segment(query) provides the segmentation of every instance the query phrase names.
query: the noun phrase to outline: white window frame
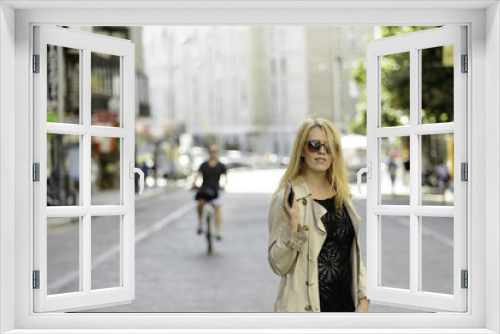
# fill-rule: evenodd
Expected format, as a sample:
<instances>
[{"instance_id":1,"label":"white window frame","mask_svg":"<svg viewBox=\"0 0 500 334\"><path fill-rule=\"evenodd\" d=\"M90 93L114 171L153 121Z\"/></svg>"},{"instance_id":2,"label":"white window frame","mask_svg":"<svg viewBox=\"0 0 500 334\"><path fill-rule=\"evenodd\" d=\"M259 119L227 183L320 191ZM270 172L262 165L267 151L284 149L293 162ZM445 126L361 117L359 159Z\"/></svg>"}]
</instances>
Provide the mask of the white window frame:
<instances>
[{"instance_id":1,"label":"white window frame","mask_svg":"<svg viewBox=\"0 0 500 334\"><path fill-rule=\"evenodd\" d=\"M78 2L73 8L61 10L41 10L47 6L72 6L65 2L36 1L32 2L5 1L0 4L0 40L2 47L0 58L2 74L0 90L1 106L0 158L1 206L0 291L2 299L0 306L0 331L18 333L57 332L65 333L76 332L78 328L85 328L94 333L109 332L113 329L127 329L128 333L162 332L167 333L182 332L174 328L191 328L193 332L203 332L203 328L223 329L227 332L235 332L234 328L252 328L253 332L270 333L297 332L288 328L302 328L299 332L327 332L320 329L336 327L330 333L343 332L354 323L357 330L351 329L350 333L415 333L414 327L421 333L494 333L500 331L499 264L500 177L498 170L500 159L499 145L500 73L500 12L497 1L425 2L411 1L405 10L403 2L358 2L338 1L329 3L320 1L298 2L218 3L214 1L189 4L173 1L162 5L171 8L143 10L117 8L125 3L132 8L148 5L146 0L143 5L132 2ZM32 95L30 76L32 29L34 24L109 25L153 25L167 24L260 25L272 24L287 25L399 25L465 24L469 27L470 57L468 134L469 168L470 185L467 196L471 199L468 210L469 232L468 250L469 286L468 293L469 307L467 313L407 314L350 314L333 316L318 314L212 314L32 314L32 292L30 288L33 212L31 175L32 137L32 107L26 97ZM6 129L12 116L15 109L15 131ZM96 6L114 8L104 15ZM15 200L6 199L12 192L15 188ZM15 145L8 136L15 134ZM9 167L4 161L16 161ZM16 90L14 95L12 85L14 78ZM161 6L157 1L151 6ZM459 4L462 9L452 9ZM144 329L132 330L140 326Z\"/></svg>"}]
</instances>

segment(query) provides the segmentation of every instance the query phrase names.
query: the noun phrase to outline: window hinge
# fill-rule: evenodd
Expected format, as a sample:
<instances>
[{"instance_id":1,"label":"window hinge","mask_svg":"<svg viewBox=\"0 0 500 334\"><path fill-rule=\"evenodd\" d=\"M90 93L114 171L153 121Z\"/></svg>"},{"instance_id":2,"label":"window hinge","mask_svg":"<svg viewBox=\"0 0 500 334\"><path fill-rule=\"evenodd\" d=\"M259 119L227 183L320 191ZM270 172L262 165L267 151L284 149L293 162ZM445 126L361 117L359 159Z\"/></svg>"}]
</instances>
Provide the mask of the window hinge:
<instances>
[{"instance_id":1,"label":"window hinge","mask_svg":"<svg viewBox=\"0 0 500 334\"><path fill-rule=\"evenodd\" d=\"M468 73L468 56L466 55L461 55L461 73Z\"/></svg>"},{"instance_id":2,"label":"window hinge","mask_svg":"<svg viewBox=\"0 0 500 334\"><path fill-rule=\"evenodd\" d=\"M35 270L34 272L33 270L33 289L40 289L40 272L39 270Z\"/></svg>"},{"instance_id":3,"label":"window hinge","mask_svg":"<svg viewBox=\"0 0 500 334\"><path fill-rule=\"evenodd\" d=\"M40 55L36 54L34 55L33 56L33 73L40 73Z\"/></svg>"},{"instance_id":4,"label":"window hinge","mask_svg":"<svg viewBox=\"0 0 500 334\"><path fill-rule=\"evenodd\" d=\"M466 163L461 163L461 181L468 181L468 164Z\"/></svg>"},{"instance_id":5,"label":"window hinge","mask_svg":"<svg viewBox=\"0 0 500 334\"><path fill-rule=\"evenodd\" d=\"M38 163L34 163L33 166L33 181L38 182L40 181L40 164Z\"/></svg>"},{"instance_id":6,"label":"window hinge","mask_svg":"<svg viewBox=\"0 0 500 334\"><path fill-rule=\"evenodd\" d=\"M468 287L468 271L466 270L462 270L461 273L461 288L463 289L467 289Z\"/></svg>"}]
</instances>

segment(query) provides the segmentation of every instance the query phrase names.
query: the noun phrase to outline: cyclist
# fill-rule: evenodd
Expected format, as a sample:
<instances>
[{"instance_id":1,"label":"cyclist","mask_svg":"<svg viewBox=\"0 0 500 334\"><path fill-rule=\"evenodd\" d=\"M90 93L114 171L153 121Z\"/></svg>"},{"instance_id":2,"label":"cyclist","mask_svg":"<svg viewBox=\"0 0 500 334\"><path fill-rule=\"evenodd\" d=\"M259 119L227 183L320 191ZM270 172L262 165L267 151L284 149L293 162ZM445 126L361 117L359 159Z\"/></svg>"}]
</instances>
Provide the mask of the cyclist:
<instances>
[{"instance_id":1,"label":"cyclist","mask_svg":"<svg viewBox=\"0 0 500 334\"><path fill-rule=\"evenodd\" d=\"M208 146L209 160L202 163L196 175L192 185L192 189L196 188L196 183L199 177L202 177L203 182L201 188L198 190L195 198L198 202L197 213L198 211L198 220L199 224L197 232L199 235L203 233L202 220L204 204L208 201L214 206L215 212L215 231L216 229L215 239L219 241L221 240L221 190L223 190L227 184L227 169L225 165L218 160L218 150L216 144L211 144ZM221 187L221 176L224 176L223 181Z\"/></svg>"}]
</instances>

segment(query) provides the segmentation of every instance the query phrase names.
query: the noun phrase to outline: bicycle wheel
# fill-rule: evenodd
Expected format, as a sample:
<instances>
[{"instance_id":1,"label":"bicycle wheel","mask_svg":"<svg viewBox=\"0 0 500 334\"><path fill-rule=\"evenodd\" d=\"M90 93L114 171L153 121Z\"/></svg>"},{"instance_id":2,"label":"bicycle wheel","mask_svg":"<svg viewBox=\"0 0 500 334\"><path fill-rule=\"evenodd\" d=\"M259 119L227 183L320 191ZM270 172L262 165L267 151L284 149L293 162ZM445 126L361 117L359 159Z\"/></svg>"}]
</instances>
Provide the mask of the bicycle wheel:
<instances>
[{"instance_id":1,"label":"bicycle wheel","mask_svg":"<svg viewBox=\"0 0 500 334\"><path fill-rule=\"evenodd\" d=\"M207 230L206 234L208 247L208 254L211 254L212 252L212 246L213 238L211 228L211 222L212 214L210 213L208 213L206 218L207 224Z\"/></svg>"}]
</instances>

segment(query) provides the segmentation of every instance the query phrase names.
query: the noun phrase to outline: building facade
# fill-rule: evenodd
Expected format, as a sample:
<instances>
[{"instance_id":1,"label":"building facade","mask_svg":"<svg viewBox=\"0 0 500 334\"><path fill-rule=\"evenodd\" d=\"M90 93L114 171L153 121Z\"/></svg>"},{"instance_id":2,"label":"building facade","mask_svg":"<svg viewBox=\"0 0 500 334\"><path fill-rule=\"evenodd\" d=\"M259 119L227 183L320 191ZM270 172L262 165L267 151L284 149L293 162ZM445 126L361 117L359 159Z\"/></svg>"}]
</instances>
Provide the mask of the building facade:
<instances>
[{"instance_id":1,"label":"building facade","mask_svg":"<svg viewBox=\"0 0 500 334\"><path fill-rule=\"evenodd\" d=\"M373 36L373 27L234 26L218 27L193 26L189 27L144 27L144 52L149 55L144 65L150 84L152 119L158 133L170 134L184 130L193 135L197 145L202 145L208 140L214 140L223 148L262 153L272 153L285 156L289 154L297 128L308 115L323 117L332 121L343 131L354 116L356 103L359 95L350 77L351 64L359 57L364 57L367 40Z\"/></svg>"}]
</instances>

